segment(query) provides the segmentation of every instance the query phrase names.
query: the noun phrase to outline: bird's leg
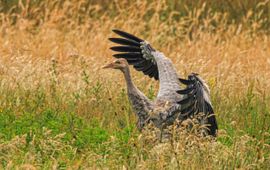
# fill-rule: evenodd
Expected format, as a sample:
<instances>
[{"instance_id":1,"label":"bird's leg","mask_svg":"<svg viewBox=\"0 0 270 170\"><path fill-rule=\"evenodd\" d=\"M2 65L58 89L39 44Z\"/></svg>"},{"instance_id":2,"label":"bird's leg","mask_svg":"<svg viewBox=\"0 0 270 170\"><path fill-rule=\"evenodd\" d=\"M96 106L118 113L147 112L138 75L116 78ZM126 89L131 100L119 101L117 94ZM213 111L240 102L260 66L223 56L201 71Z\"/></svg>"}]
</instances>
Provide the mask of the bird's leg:
<instances>
[{"instance_id":1,"label":"bird's leg","mask_svg":"<svg viewBox=\"0 0 270 170\"><path fill-rule=\"evenodd\" d=\"M137 123L137 127L139 131L142 131L143 127L147 124L149 123L149 116L147 116L139 115L138 118Z\"/></svg>"},{"instance_id":2,"label":"bird's leg","mask_svg":"<svg viewBox=\"0 0 270 170\"><path fill-rule=\"evenodd\" d=\"M160 129L160 133L159 142L162 143L163 135L163 133L165 125L163 122Z\"/></svg>"}]
</instances>

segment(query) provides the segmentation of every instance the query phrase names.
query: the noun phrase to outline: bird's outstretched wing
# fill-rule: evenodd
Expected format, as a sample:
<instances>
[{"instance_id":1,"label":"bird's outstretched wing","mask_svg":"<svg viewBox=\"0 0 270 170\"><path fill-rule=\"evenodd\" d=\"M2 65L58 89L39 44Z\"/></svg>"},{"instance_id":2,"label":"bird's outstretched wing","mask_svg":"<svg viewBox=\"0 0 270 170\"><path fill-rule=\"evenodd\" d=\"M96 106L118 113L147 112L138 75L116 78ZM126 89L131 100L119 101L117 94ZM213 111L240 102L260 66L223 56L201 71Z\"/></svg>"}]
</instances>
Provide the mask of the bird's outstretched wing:
<instances>
[{"instance_id":1,"label":"bird's outstretched wing","mask_svg":"<svg viewBox=\"0 0 270 170\"><path fill-rule=\"evenodd\" d=\"M197 73L193 73L188 76L188 79L179 79L181 83L185 84L187 86L186 88L182 90L178 90L177 93L181 94L186 96L181 100L177 103L181 105L181 113L179 117L180 121L181 119L183 120L189 117L191 117L200 114L198 113L203 113L205 122L202 122L207 125L209 135L216 136L216 133L218 128L212 105L210 99L210 91L207 85L204 80L199 77Z\"/></svg>"},{"instance_id":2,"label":"bird's outstretched wing","mask_svg":"<svg viewBox=\"0 0 270 170\"><path fill-rule=\"evenodd\" d=\"M147 75L152 78L153 76L157 81L159 78L159 76L157 64L154 59L151 55L151 51L155 51L150 45L149 43L135 36L123 31L117 30L116 29L112 31L117 34L123 38L109 38L109 40L115 43L119 44L119 46L115 46L110 48L112 50L121 53L117 53L113 55L116 58L125 58L131 66L132 65L137 71L141 71L146 75Z\"/></svg>"}]
</instances>

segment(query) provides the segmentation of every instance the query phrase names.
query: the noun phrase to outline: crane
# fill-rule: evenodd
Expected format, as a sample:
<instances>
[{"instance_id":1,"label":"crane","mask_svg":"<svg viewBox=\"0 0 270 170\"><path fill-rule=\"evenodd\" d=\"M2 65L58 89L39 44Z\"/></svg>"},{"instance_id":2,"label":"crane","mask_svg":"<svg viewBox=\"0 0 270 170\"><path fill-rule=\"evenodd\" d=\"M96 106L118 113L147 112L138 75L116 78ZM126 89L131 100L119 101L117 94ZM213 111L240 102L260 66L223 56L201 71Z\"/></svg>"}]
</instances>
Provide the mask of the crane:
<instances>
[{"instance_id":1,"label":"crane","mask_svg":"<svg viewBox=\"0 0 270 170\"><path fill-rule=\"evenodd\" d=\"M133 110L136 114L138 119L137 124L138 129L142 130L145 125L152 121L157 128L163 128L174 123L176 119L182 121L191 118L202 113L203 115L199 120L200 124L206 126L206 135L216 136L218 128L212 105L210 99L210 92L209 88L203 79L196 73L192 73L185 79L179 77L176 70L173 65L172 61L163 54L163 53L156 50L146 41L131 34L120 30L116 29L112 31L121 37L115 38L109 38L109 40L119 45L110 48L117 53L112 55L116 59L112 62L104 66L103 68L108 68L119 69L124 75L127 87L127 94ZM156 99L152 101L145 96L135 85L132 80L129 65L133 66L135 70L142 72L149 77L159 81L159 90ZM181 88L181 84L186 86L186 88Z\"/></svg>"}]
</instances>

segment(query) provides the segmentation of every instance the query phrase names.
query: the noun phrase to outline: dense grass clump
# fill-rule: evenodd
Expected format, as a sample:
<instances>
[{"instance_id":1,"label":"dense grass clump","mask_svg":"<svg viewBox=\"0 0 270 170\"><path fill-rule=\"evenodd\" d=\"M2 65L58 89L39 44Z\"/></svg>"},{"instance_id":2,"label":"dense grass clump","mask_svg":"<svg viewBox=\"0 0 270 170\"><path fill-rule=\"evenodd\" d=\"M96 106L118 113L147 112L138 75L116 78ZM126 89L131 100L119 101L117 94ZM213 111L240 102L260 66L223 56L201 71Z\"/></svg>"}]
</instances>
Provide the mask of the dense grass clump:
<instances>
[{"instance_id":1,"label":"dense grass clump","mask_svg":"<svg viewBox=\"0 0 270 170\"><path fill-rule=\"evenodd\" d=\"M56 1L17 1L1 1L0 32L0 169L96 169L100 168L121 169L256 169L267 169L270 165L270 72L269 5L269 1L242 1L228 1L220 3L212 1L200 1L196 4L190 1L120 1L102 1L96 2L80 0ZM216 140L198 137L195 130L189 133L184 129L171 127L172 137L169 141L160 142L156 135L158 131L151 126L141 133L135 128L136 118L132 111L127 98L125 83L122 74L117 71L101 70L101 66L112 60L108 37L113 36L111 29L118 28L137 35L148 40L157 49L161 51L172 60L182 78L193 72L199 73L210 85L212 102L218 121L220 131ZM149 98L154 99L158 89L158 83L133 70L132 75L136 84Z\"/></svg>"}]
</instances>

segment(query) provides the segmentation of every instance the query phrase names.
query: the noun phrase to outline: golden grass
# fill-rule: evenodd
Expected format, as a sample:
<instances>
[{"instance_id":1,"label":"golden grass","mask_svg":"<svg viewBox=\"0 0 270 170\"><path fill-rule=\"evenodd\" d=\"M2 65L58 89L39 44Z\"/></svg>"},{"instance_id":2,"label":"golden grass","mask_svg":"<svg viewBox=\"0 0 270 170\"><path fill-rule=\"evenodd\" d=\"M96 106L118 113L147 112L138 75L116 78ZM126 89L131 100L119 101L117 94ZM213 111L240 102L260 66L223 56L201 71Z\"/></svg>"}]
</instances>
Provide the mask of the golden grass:
<instances>
[{"instance_id":1,"label":"golden grass","mask_svg":"<svg viewBox=\"0 0 270 170\"><path fill-rule=\"evenodd\" d=\"M43 135L44 143L37 144L32 142L30 148L41 147L45 154L49 154L48 159L55 158L51 153L66 154L55 151L61 146L64 151L75 153L76 157L69 160L61 160L62 156L45 165L40 165L40 155L33 151L29 150L21 162L12 158L17 152L16 148L22 148L25 136L17 137L7 143L0 145L0 149L7 151L6 167L14 167L28 169L34 169L38 167L56 168L60 166L58 162L66 162L66 166L72 168L101 167L149 169L159 169L164 168L173 169L183 167L193 169L201 168L214 169L223 169L227 167L246 169L257 169L269 167L269 135L270 49L270 37L258 31L263 20L248 20L258 14L250 12L246 17L246 22L251 22L250 27L244 27L240 24L228 24L227 14L215 13L203 7L190 12L188 16L178 20L172 19L177 13L171 11L165 21L159 11L167 7L165 1L147 3L143 1L137 1L131 6L127 7L124 2L119 2L114 5L115 16L111 16L105 11L100 11L100 4L90 5L87 9L83 7L87 1L65 1L60 8L59 2L46 0L41 5L32 7L21 4L19 7L21 11L16 13L1 14L0 39L0 72L1 110L10 109L17 115L30 111L35 106L26 104L40 94L40 89L46 98L34 110L37 114L46 108L54 108L58 111L71 111L87 120L98 119L100 126L111 132L122 130L118 121L123 121L126 126L135 125L135 117L131 113L125 91L125 84L122 74L117 71L101 70L101 66L113 60L112 53L109 48L112 44L108 41L108 37L116 36L110 31L114 28L121 29L146 39L157 49L165 53L174 63L180 76L185 77L192 72L199 73L208 83L212 92L212 97L221 131L218 142L213 142L206 139L198 139L192 135L182 134L183 138L177 139L171 143L157 144L146 142L147 138L137 132L129 140L127 145L131 146L130 157L125 157L119 149L113 136L105 145L112 153L105 157L91 150L83 150L83 153L77 153L76 148L71 144L61 145L61 136L49 137L50 133ZM158 83L137 72L132 71L133 78L137 86L149 96L157 91ZM225 144L226 139L231 142L229 146ZM52 146L46 146L53 141ZM262 125L257 127L255 122Z\"/></svg>"},{"instance_id":2,"label":"golden grass","mask_svg":"<svg viewBox=\"0 0 270 170\"><path fill-rule=\"evenodd\" d=\"M189 19L177 22L172 19L161 21L158 13L154 13L152 18L147 23L143 18L149 10L153 8L158 11L166 6L162 3L153 3L148 6L143 2L138 2L126 10L117 9L121 12L118 16L111 18L105 14L98 19L81 16L85 22L80 25L76 25L78 16L69 17L69 13L76 15L80 2L65 3L67 7L56 10L49 10L44 15L49 17L44 19L39 27L33 27L33 23L40 19L40 20L45 16L36 16L41 9L33 9L27 14L28 11L23 11L18 15L16 24L10 26L11 20L8 15L3 17L1 29L2 37L0 41L1 47L1 61L2 65L1 69L2 75L9 75L10 79L14 74L17 79L24 76L18 76L17 71L20 74L37 76L39 71L43 74L44 67L50 67L52 58L61 63L59 73L61 77L76 78L70 71L73 66L73 62L82 61L89 66L86 71L100 73L101 79L107 71L99 70L100 66L112 59L111 52L108 48L112 45L107 41L108 37L114 36L110 29L117 28L122 29L137 35L146 39L152 43L154 47L163 52L174 62L181 76L186 75L191 72L199 72L203 77L213 80L218 79L216 83L221 83L225 86L230 86L238 92L238 88L246 87L249 80L257 80L266 84L264 89L268 89L269 85L266 80L269 75L269 36L263 35L254 37L250 30L241 31L241 26L233 25L229 25L226 31L222 26L227 22L219 19L223 17L209 13L209 17L204 20L204 23L196 25L197 20L200 14L204 12L203 8L192 13ZM190 33L194 37L192 41L180 30L187 29L186 24L191 25L187 27L197 26ZM220 22L216 29L215 34L210 30L212 26L207 24L214 21ZM23 15L30 15L32 11L37 11L32 21ZM57 2L48 1L48 6ZM35 71L37 74L33 75L30 71ZM76 79L73 83L77 84ZM222 85L217 84L219 88ZM10 65L12 69L8 69ZM25 83L30 81L22 81Z\"/></svg>"}]
</instances>

